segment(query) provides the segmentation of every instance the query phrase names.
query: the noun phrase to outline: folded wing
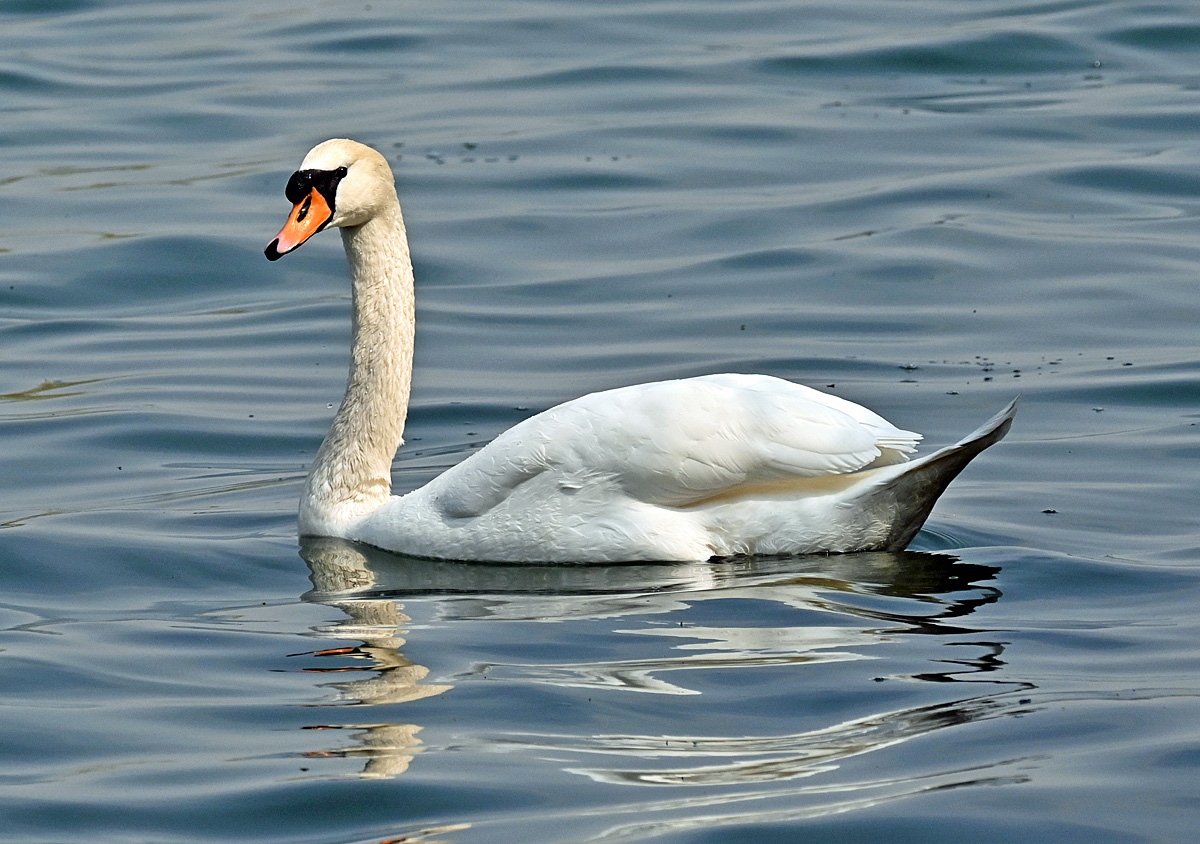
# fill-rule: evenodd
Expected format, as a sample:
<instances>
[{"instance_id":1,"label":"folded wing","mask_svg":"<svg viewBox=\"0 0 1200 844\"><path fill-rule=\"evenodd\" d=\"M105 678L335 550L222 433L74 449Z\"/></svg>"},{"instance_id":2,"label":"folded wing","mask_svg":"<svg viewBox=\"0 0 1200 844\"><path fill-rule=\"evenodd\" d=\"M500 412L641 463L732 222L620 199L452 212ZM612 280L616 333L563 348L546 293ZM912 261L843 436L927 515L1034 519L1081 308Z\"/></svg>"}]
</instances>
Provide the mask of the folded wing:
<instances>
[{"instance_id":1,"label":"folded wing","mask_svg":"<svg viewBox=\"0 0 1200 844\"><path fill-rule=\"evenodd\" d=\"M720 375L638 385L584 396L527 419L436 479L429 488L446 518L477 517L502 503L525 482L549 472L561 494L575 494L591 487L651 505L682 507L750 484L840 474L905 460L922 437L897 428L872 412L845 400L770 376Z\"/></svg>"}]
</instances>

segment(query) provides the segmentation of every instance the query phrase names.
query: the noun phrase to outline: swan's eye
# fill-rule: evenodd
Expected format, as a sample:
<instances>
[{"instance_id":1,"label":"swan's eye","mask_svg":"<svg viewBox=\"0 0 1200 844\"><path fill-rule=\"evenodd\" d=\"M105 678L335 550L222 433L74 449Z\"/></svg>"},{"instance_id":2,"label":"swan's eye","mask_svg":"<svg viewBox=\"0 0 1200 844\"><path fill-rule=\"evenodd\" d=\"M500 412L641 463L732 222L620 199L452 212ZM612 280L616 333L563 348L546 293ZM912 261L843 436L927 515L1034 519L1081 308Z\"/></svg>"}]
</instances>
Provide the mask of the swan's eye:
<instances>
[{"instance_id":1,"label":"swan's eye","mask_svg":"<svg viewBox=\"0 0 1200 844\"><path fill-rule=\"evenodd\" d=\"M296 217L296 222L302 222L306 217L310 209L312 200L311 192L309 195L305 197L304 201Z\"/></svg>"}]
</instances>

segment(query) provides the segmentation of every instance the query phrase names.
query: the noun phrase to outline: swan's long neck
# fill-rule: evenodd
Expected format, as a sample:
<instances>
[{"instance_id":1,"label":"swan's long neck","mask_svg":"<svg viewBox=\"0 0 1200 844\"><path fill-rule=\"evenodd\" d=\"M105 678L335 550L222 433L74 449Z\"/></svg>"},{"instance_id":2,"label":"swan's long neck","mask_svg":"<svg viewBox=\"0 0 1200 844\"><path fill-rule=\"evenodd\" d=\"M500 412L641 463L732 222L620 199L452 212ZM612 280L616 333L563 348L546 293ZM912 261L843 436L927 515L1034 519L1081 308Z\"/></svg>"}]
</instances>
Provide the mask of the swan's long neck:
<instances>
[{"instance_id":1,"label":"swan's long neck","mask_svg":"<svg viewBox=\"0 0 1200 844\"><path fill-rule=\"evenodd\" d=\"M390 497L390 466L397 448L401 445L410 392L415 321L412 263L399 204L394 202L360 226L342 228L343 241L353 277L352 298L353 329L350 369L345 396L310 470L300 510L301 534L330 534L334 524L353 520L375 509Z\"/></svg>"}]
</instances>

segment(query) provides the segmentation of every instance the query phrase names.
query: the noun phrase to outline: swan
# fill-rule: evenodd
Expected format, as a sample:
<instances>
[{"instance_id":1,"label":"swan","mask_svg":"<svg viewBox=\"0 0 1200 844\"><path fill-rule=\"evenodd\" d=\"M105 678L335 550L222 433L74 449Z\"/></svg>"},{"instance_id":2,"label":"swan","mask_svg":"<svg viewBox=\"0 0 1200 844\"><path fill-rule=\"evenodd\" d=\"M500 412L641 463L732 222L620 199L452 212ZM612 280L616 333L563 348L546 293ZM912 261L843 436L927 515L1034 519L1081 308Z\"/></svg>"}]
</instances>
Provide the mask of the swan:
<instances>
[{"instance_id":1,"label":"swan","mask_svg":"<svg viewBox=\"0 0 1200 844\"><path fill-rule=\"evenodd\" d=\"M350 139L332 139L312 148L284 190L293 207L283 228L264 251L274 262L325 228L339 228L352 274L352 350L346 394L308 473L299 508L299 534L341 538L412 556L463 561L593 563L628 561L701 561L729 556L900 550L916 535L942 491L973 457L1006 435L1016 412L1016 399L963 441L909 462L922 435L898 428L865 407L791 382L763 375L722 374L636 385L585 395L522 421L421 488L399 496L391 495L390 466L402 439L410 392L415 317L412 262L392 171L382 154Z\"/></svg>"}]
</instances>

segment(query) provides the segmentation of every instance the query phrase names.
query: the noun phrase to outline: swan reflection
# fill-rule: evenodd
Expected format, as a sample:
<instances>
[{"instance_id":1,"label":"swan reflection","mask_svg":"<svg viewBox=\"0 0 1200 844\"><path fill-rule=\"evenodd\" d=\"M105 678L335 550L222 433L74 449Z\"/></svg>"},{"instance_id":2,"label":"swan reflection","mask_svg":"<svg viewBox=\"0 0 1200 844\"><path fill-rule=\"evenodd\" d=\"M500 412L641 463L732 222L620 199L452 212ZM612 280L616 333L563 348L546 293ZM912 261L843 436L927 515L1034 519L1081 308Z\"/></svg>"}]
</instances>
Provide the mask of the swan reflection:
<instances>
[{"instance_id":1,"label":"swan reflection","mask_svg":"<svg viewBox=\"0 0 1200 844\"><path fill-rule=\"evenodd\" d=\"M876 660L887 675L886 644L920 648L923 666L930 645L952 645L961 652L938 662L944 669L873 677L877 680L992 683L986 676L1003 665L1003 646L962 623L978 607L999 599L1000 592L988 584L997 568L963 562L946 553L903 552L779 559L731 560L692 565L532 566L451 563L402 558L340 540L312 538L301 547L314 585L304 599L336 608L345 618L314 630L314 635L347 643L302 654L317 665L307 669L330 680L321 684L333 693L324 707L396 707L439 695L453 709L455 687L483 682L548 685L572 696L572 705L587 705L580 694L626 692L653 695L702 695L716 673L780 669L793 672L831 663ZM440 738L437 744L480 754L513 753L556 758L561 769L602 783L639 786L747 786L807 778L837 770L846 760L958 725L1021 712L1012 683L968 687L973 693L954 700L886 708L858 718L831 718L811 729L761 736L680 730L672 734L571 734L511 729L487 735L470 728L471 740ZM354 743L349 749L313 751L310 756L364 757L363 776L394 776L404 772L423 748L420 726L402 721L362 718L351 723L314 725L312 729L337 730ZM443 671L430 683L428 670L403 654L412 630L435 643L460 624L488 658ZM755 611L731 614L705 609L707 601L747 601ZM594 647L571 647L580 630L599 637ZM522 634L515 647L507 638L512 625ZM753 722L731 716L730 729ZM795 718L810 721L820 712L806 711ZM883 786L859 782L851 790Z\"/></svg>"},{"instance_id":2,"label":"swan reflection","mask_svg":"<svg viewBox=\"0 0 1200 844\"><path fill-rule=\"evenodd\" d=\"M756 737L683 735L643 736L634 735L582 737L540 735L525 740L512 736L503 743L547 750L569 750L582 754L598 754L655 763L645 767L578 767L569 769L597 781L611 784L715 786L790 780L836 770L843 760L888 747L947 727L1028 711L1028 707L1000 697L986 696L947 703L887 711L795 734ZM663 760L673 760L673 764L656 763Z\"/></svg>"}]
</instances>

